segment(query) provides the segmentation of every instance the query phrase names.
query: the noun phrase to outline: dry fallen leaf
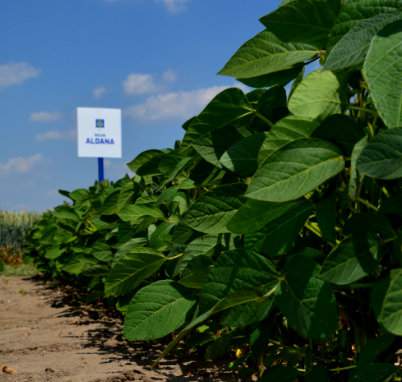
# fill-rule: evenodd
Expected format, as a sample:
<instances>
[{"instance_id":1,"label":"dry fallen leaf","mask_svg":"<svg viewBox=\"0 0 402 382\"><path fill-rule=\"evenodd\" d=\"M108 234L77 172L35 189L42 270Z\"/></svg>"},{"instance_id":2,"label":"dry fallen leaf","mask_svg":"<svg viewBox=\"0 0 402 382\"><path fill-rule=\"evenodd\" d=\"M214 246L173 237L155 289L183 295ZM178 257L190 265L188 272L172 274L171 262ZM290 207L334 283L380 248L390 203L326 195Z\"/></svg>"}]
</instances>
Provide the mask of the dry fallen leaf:
<instances>
[{"instance_id":1,"label":"dry fallen leaf","mask_svg":"<svg viewBox=\"0 0 402 382\"><path fill-rule=\"evenodd\" d=\"M16 370L5 365L1 367L1 369L3 373L8 374L16 374Z\"/></svg>"}]
</instances>

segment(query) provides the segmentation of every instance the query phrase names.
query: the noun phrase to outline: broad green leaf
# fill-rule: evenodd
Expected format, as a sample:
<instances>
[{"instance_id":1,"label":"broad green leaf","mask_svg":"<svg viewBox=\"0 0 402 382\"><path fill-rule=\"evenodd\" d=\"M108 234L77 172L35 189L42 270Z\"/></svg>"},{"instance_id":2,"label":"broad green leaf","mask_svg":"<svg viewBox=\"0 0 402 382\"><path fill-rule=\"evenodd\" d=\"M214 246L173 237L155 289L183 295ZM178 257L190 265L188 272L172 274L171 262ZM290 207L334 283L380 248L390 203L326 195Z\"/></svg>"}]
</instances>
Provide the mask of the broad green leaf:
<instances>
[{"instance_id":1,"label":"broad green leaf","mask_svg":"<svg viewBox=\"0 0 402 382\"><path fill-rule=\"evenodd\" d=\"M349 157L356 143L365 136L365 132L362 126L357 121L350 117L338 114L334 114L325 119L321 124L314 132L312 136L316 138L322 139L332 143L339 147L341 149L345 156Z\"/></svg>"},{"instance_id":2,"label":"broad green leaf","mask_svg":"<svg viewBox=\"0 0 402 382\"><path fill-rule=\"evenodd\" d=\"M223 155L220 159L220 162L224 167L245 177L253 175L258 166L258 153L265 139L265 133L257 133L243 139L232 146Z\"/></svg>"},{"instance_id":3,"label":"broad green leaf","mask_svg":"<svg viewBox=\"0 0 402 382\"><path fill-rule=\"evenodd\" d=\"M325 48L329 34L339 12L340 8L340 0L294 0L280 7L275 11L266 16L261 18L261 22L282 41L307 43L318 48Z\"/></svg>"},{"instance_id":4,"label":"broad green leaf","mask_svg":"<svg viewBox=\"0 0 402 382\"><path fill-rule=\"evenodd\" d=\"M64 252L64 250L58 247L52 247L48 249L47 250L44 256L44 257L50 260L54 260L60 257Z\"/></svg>"},{"instance_id":5,"label":"broad green leaf","mask_svg":"<svg viewBox=\"0 0 402 382\"><path fill-rule=\"evenodd\" d=\"M62 268L64 272L77 276L79 276L89 271L92 271L98 265L98 261L95 258L91 257L85 257L81 254L80 254L73 256Z\"/></svg>"},{"instance_id":6,"label":"broad green leaf","mask_svg":"<svg viewBox=\"0 0 402 382\"><path fill-rule=\"evenodd\" d=\"M296 239L303 227L306 221L313 211L313 206L308 200L301 199L290 204L286 212L282 215L269 222L260 233L262 234L262 239L260 247L261 252L269 256L275 256L284 254L292 248Z\"/></svg>"},{"instance_id":7,"label":"broad green leaf","mask_svg":"<svg viewBox=\"0 0 402 382\"><path fill-rule=\"evenodd\" d=\"M188 128L183 142L187 145L191 145L194 149L204 160L213 165L220 168L222 167L219 161L219 159L224 152L232 145L242 138L241 136L235 127L227 126L224 130L215 130L212 119L212 126L209 122L207 123L199 118L192 121Z\"/></svg>"},{"instance_id":8,"label":"broad green leaf","mask_svg":"<svg viewBox=\"0 0 402 382\"><path fill-rule=\"evenodd\" d=\"M263 321L268 315L271 310L273 303L273 299L271 299L261 302L252 302L236 307L232 308L223 318L221 322L222 325L232 328L240 328L248 326Z\"/></svg>"},{"instance_id":9,"label":"broad green leaf","mask_svg":"<svg viewBox=\"0 0 402 382\"><path fill-rule=\"evenodd\" d=\"M117 260L105 281L105 295L108 297L126 295L134 290L146 279L158 271L167 259L162 255L148 248L136 248L135 251L128 252L119 256Z\"/></svg>"},{"instance_id":10,"label":"broad green leaf","mask_svg":"<svg viewBox=\"0 0 402 382\"><path fill-rule=\"evenodd\" d=\"M294 212L293 208L300 203L299 202L277 203L268 202L250 199L248 199L240 208L229 222L227 226L230 231L234 233L243 234L251 233L259 231L268 224L282 218L285 214L291 210Z\"/></svg>"},{"instance_id":11,"label":"broad green leaf","mask_svg":"<svg viewBox=\"0 0 402 382\"><path fill-rule=\"evenodd\" d=\"M260 166L274 153L288 144L294 141L310 137L311 135L319 126L318 122L312 120L307 118L295 116L289 116L278 121L266 135L266 137L260 149L258 159Z\"/></svg>"},{"instance_id":12,"label":"broad green leaf","mask_svg":"<svg viewBox=\"0 0 402 382\"><path fill-rule=\"evenodd\" d=\"M383 131L381 132L370 141L363 149L357 161L357 170L363 175L375 178L391 180L402 177L402 128Z\"/></svg>"},{"instance_id":13,"label":"broad green leaf","mask_svg":"<svg viewBox=\"0 0 402 382\"><path fill-rule=\"evenodd\" d=\"M338 245L328 256L325 260L322 266L320 277L321 278L326 281L338 285L347 285L357 281L365 277L367 274L363 269L355 253L353 241L347 240Z\"/></svg>"},{"instance_id":14,"label":"broad green leaf","mask_svg":"<svg viewBox=\"0 0 402 382\"><path fill-rule=\"evenodd\" d=\"M114 256L111 249L109 245L106 244L101 242L97 242L92 246L91 251L92 256L94 257L101 262L110 263L114 260Z\"/></svg>"},{"instance_id":15,"label":"broad green leaf","mask_svg":"<svg viewBox=\"0 0 402 382\"><path fill-rule=\"evenodd\" d=\"M334 146L324 141L312 139L304 139L290 144L270 157L256 173L252 180L246 195L248 198L265 201L278 202L283 202L297 199L314 189L343 170L344 166L344 161L338 149Z\"/></svg>"},{"instance_id":16,"label":"broad green leaf","mask_svg":"<svg viewBox=\"0 0 402 382\"><path fill-rule=\"evenodd\" d=\"M378 322L383 325L388 332L398 336L402 336L402 268L391 270L389 277L379 283L373 287L373 294L372 303Z\"/></svg>"},{"instance_id":17,"label":"broad green leaf","mask_svg":"<svg viewBox=\"0 0 402 382\"><path fill-rule=\"evenodd\" d=\"M152 234L149 239L149 243L150 247L160 251L163 251L168 249L172 239L171 236L171 231L175 226L175 224L164 222L160 224Z\"/></svg>"},{"instance_id":18,"label":"broad green leaf","mask_svg":"<svg viewBox=\"0 0 402 382\"><path fill-rule=\"evenodd\" d=\"M284 86L297 77L304 68L304 64L299 64L292 68L278 72L276 72L252 78L237 78L237 80L243 83L248 86L255 88L266 88L271 87L276 85L280 86Z\"/></svg>"},{"instance_id":19,"label":"broad green leaf","mask_svg":"<svg viewBox=\"0 0 402 382\"><path fill-rule=\"evenodd\" d=\"M237 88L229 88L218 94L206 107L199 116L200 119L215 129L218 129L226 126L236 121L253 114L256 111L248 101L247 98L241 90Z\"/></svg>"},{"instance_id":20,"label":"broad green leaf","mask_svg":"<svg viewBox=\"0 0 402 382\"><path fill-rule=\"evenodd\" d=\"M299 43L287 43L280 40L272 33L268 31L263 31L244 44L234 55L220 72L220 74L230 76L241 79L247 79L291 69L297 64L304 63L318 56L319 50L315 47L311 45Z\"/></svg>"},{"instance_id":21,"label":"broad green leaf","mask_svg":"<svg viewBox=\"0 0 402 382\"><path fill-rule=\"evenodd\" d=\"M402 47L401 43L402 35L402 20L390 25L377 34L372 41L370 47L363 69L363 74L367 81L371 96L381 117L389 128L402 127L402 93L400 90L402 86L402 64L401 60L402 52Z\"/></svg>"},{"instance_id":22,"label":"broad green leaf","mask_svg":"<svg viewBox=\"0 0 402 382\"><path fill-rule=\"evenodd\" d=\"M335 333L337 328L338 320L337 306L334 294L328 284L318 278L319 270L319 266L312 260L306 256L296 254L290 259L285 268L285 280L282 285L281 293L277 297L276 301L280 309L287 319L290 326L294 328L299 334L313 340L324 340Z\"/></svg>"},{"instance_id":23,"label":"broad green leaf","mask_svg":"<svg viewBox=\"0 0 402 382\"><path fill-rule=\"evenodd\" d=\"M175 270L176 275L183 271L186 268L190 261L199 256L208 256L212 255L215 248L218 244L218 235L204 235L197 238L190 242L183 251L184 255L180 259L177 264Z\"/></svg>"},{"instance_id":24,"label":"broad green leaf","mask_svg":"<svg viewBox=\"0 0 402 382\"><path fill-rule=\"evenodd\" d=\"M335 46L331 50L324 65L324 69L336 71L343 70L349 68L359 67L364 63L372 38L382 29L387 25L397 20L402 18L400 12L394 13L381 13L360 22L341 38Z\"/></svg>"},{"instance_id":25,"label":"broad green leaf","mask_svg":"<svg viewBox=\"0 0 402 382\"><path fill-rule=\"evenodd\" d=\"M330 115L341 112L341 94L340 96L341 86L339 80L331 71L318 70L311 73L301 81L294 91L289 101L289 110L295 115L313 119L318 118L324 119Z\"/></svg>"},{"instance_id":26,"label":"broad green leaf","mask_svg":"<svg viewBox=\"0 0 402 382\"><path fill-rule=\"evenodd\" d=\"M366 146L368 142L367 136L366 136L356 143L352 151L350 171L350 174L348 190L349 196L351 200L355 200L357 196L358 185L361 180L357 168L357 162L363 150Z\"/></svg>"},{"instance_id":27,"label":"broad green leaf","mask_svg":"<svg viewBox=\"0 0 402 382\"><path fill-rule=\"evenodd\" d=\"M163 213L156 207L152 207L144 205L138 204L133 204L135 205L130 205L126 207L123 211L121 211L118 215L122 220L131 224L138 224L141 219L148 216L157 219L164 219Z\"/></svg>"},{"instance_id":28,"label":"broad green leaf","mask_svg":"<svg viewBox=\"0 0 402 382\"><path fill-rule=\"evenodd\" d=\"M135 158L130 162L127 165L132 172L137 173L141 168L149 163L156 158L160 158L163 154L163 151L159 150L148 150L141 153Z\"/></svg>"},{"instance_id":29,"label":"broad green leaf","mask_svg":"<svg viewBox=\"0 0 402 382\"><path fill-rule=\"evenodd\" d=\"M111 215L116 214L122 210L126 205L134 194L132 187L122 189L118 189L113 192L107 196L103 204L101 211L102 215Z\"/></svg>"},{"instance_id":30,"label":"broad green leaf","mask_svg":"<svg viewBox=\"0 0 402 382\"><path fill-rule=\"evenodd\" d=\"M179 284L187 288L192 289L196 289L200 290L204 286L208 279L210 268L213 262L209 256L211 256L207 254L205 255L200 255L195 257L188 262L185 269L180 278Z\"/></svg>"},{"instance_id":31,"label":"broad green leaf","mask_svg":"<svg viewBox=\"0 0 402 382\"><path fill-rule=\"evenodd\" d=\"M230 232L227 228L227 224L235 214L242 204L241 200L237 197L218 195L211 193L203 196L194 203L184 217L183 224L185 224L197 231L213 235L221 233Z\"/></svg>"},{"instance_id":32,"label":"broad green leaf","mask_svg":"<svg viewBox=\"0 0 402 382\"><path fill-rule=\"evenodd\" d=\"M169 280L162 280L149 285L140 290L134 297L129 306L124 325L124 335L129 341L142 340L153 340L161 338L173 332L182 326L186 321L188 314L196 302L188 297L183 289L173 281Z\"/></svg>"},{"instance_id":33,"label":"broad green leaf","mask_svg":"<svg viewBox=\"0 0 402 382\"><path fill-rule=\"evenodd\" d=\"M340 13L331 32L329 44L332 46L338 42L347 32L364 20L369 19L382 13L394 13L402 10L402 3L398 0L349 0L343 4Z\"/></svg>"},{"instance_id":34,"label":"broad green leaf","mask_svg":"<svg viewBox=\"0 0 402 382\"><path fill-rule=\"evenodd\" d=\"M267 259L262 256L248 252L242 251L232 251L218 258L217 262L214 267L210 270L207 281L202 289L200 299L201 309L206 310L220 303L224 305L229 303L232 298L237 299L237 295L252 293L261 296L261 301L251 301L240 306L233 306L231 310L224 316L223 322L232 327L240 327L248 325L253 322L256 317L263 319L267 314L271 307L272 299L266 299L262 297L278 284L278 277L272 265Z\"/></svg>"},{"instance_id":35,"label":"broad green leaf","mask_svg":"<svg viewBox=\"0 0 402 382\"><path fill-rule=\"evenodd\" d=\"M80 218L72 207L67 205L62 205L57 207L56 207L54 211L53 212L53 216L54 216L58 219L63 222L72 222L73 224L77 224L80 222Z\"/></svg>"}]
</instances>

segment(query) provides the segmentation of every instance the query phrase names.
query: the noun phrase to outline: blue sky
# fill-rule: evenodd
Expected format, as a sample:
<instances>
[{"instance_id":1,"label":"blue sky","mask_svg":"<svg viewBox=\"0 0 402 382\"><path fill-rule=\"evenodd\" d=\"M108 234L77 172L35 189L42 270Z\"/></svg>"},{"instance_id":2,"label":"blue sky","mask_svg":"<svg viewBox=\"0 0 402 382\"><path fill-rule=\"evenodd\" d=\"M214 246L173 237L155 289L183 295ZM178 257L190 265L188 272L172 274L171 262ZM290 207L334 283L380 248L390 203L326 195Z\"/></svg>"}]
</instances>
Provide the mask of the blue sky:
<instances>
[{"instance_id":1,"label":"blue sky","mask_svg":"<svg viewBox=\"0 0 402 382\"><path fill-rule=\"evenodd\" d=\"M169 147L182 136L181 124L189 117L199 112L214 95L225 87L234 85L234 81L216 74L238 47L262 28L257 19L277 7L279 0L76 0L63 1L47 0L28 1L2 0L0 7L0 128L2 132L0 142L0 209L41 211L54 206L62 200L56 190L86 187L92 184L97 174L96 159L78 159L76 154L75 111L77 106L100 107L115 107L123 109L123 159L106 161L106 174L109 179L117 179L127 172L125 164L142 151L153 148Z\"/></svg>"}]
</instances>

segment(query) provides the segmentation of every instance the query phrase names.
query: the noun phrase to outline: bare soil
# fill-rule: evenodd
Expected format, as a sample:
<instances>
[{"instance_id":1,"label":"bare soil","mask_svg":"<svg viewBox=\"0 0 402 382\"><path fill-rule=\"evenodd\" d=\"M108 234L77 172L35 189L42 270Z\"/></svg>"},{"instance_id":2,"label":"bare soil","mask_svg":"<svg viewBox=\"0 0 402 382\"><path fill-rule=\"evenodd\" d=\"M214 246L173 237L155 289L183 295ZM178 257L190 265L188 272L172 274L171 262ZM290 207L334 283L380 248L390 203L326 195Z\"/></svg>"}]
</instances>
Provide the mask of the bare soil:
<instances>
[{"instance_id":1,"label":"bare soil","mask_svg":"<svg viewBox=\"0 0 402 382\"><path fill-rule=\"evenodd\" d=\"M114 382L137 381L149 382L168 381L238 381L233 374L214 368L210 365L189 360L180 363L176 360L163 361L156 371L148 367L162 349L162 345L127 344L121 337L121 320L108 312L89 304L84 306L76 291L53 286L37 280L17 277L0 277L0 382Z\"/></svg>"}]
</instances>

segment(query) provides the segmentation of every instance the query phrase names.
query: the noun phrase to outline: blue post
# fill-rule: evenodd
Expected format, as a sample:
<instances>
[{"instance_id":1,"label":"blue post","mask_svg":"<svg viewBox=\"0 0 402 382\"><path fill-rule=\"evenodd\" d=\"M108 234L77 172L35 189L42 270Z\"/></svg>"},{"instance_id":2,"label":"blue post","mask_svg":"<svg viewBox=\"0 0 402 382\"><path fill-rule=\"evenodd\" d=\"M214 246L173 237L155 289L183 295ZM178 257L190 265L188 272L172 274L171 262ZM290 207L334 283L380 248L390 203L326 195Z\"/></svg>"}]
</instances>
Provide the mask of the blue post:
<instances>
[{"instance_id":1,"label":"blue post","mask_svg":"<svg viewBox=\"0 0 402 382\"><path fill-rule=\"evenodd\" d=\"M103 182L104 180L104 158L98 158L98 178L99 182Z\"/></svg>"}]
</instances>

